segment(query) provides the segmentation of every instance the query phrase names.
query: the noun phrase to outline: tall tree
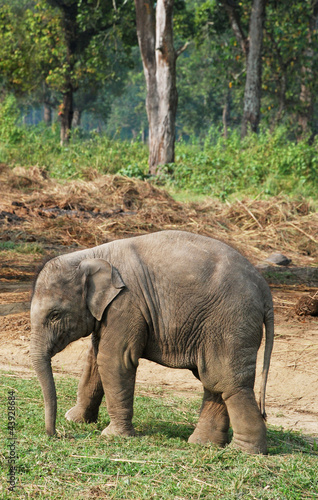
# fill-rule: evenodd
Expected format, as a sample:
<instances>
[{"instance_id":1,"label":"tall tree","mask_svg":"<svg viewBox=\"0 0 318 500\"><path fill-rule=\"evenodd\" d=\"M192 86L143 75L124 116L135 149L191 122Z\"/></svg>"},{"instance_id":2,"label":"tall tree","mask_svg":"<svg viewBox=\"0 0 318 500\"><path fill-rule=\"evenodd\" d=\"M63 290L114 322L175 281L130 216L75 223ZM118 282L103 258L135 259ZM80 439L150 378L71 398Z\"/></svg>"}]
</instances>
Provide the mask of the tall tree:
<instances>
[{"instance_id":1,"label":"tall tree","mask_svg":"<svg viewBox=\"0 0 318 500\"><path fill-rule=\"evenodd\" d=\"M248 128L257 133L260 119L261 97L262 60L263 34L265 15L265 8L266 0L253 0L252 10L250 19L249 36L249 46L247 59L246 80L244 98L244 103L241 134L244 138L248 132Z\"/></svg>"},{"instance_id":2,"label":"tall tree","mask_svg":"<svg viewBox=\"0 0 318 500\"><path fill-rule=\"evenodd\" d=\"M301 70L301 81L300 104L300 108L298 118L299 127L301 132L301 136L311 134L311 140L315 133L313 129L313 122L315 99L315 95L313 87L314 73L314 63L315 59L314 40L317 34L318 24L318 0L311 0L309 8L306 33L307 45L304 51L303 58L303 64Z\"/></svg>"},{"instance_id":3,"label":"tall tree","mask_svg":"<svg viewBox=\"0 0 318 500\"><path fill-rule=\"evenodd\" d=\"M116 26L120 24L124 25L127 19L127 11L129 19L130 8L125 5L125 1L121 0L117 3L111 0L105 0L103 3L98 0L46 0L50 5L59 9L61 16L61 24L63 32L65 47L65 59L63 63L62 80L60 85L60 89L63 95L63 101L60 107L59 112L61 123L61 144L69 140L74 111L73 100L74 93L78 88L78 84L77 71L89 47L93 44L92 51L87 57L94 62L96 58L96 54L99 50L98 44L94 44L91 42L105 32L109 33ZM126 24L121 33L121 38L129 40L133 39L132 32L132 22ZM120 6L125 8L125 15L121 12ZM99 45L106 43L99 39ZM105 57L104 64L108 57Z\"/></svg>"},{"instance_id":4,"label":"tall tree","mask_svg":"<svg viewBox=\"0 0 318 500\"><path fill-rule=\"evenodd\" d=\"M266 0L253 0L252 8L250 18L248 37L246 36L244 28L242 26L242 19L239 8L234 0L223 0L223 5L228 14L232 29L246 59L246 81L245 86L241 132L242 137L245 137L249 130L257 133L260 119L261 95L262 58L263 32L265 16L265 8Z\"/></svg>"},{"instance_id":5,"label":"tall tree","mask_svg":"<svg viewBox=\"0 0 318 500\"><path fill-rule=\"evenodd\" d=\"M177 58L186 46L177 51L174 47L173 34L173 16L174 0L158 0L155 5L153 0L135 0L137 29L138 40L142 58L147 90L146 104L149 126L149 174L156 175L160 170L160 166L174 161L175 147L175 123L178 99L176 83L176 64Z\"/></svg>"},{"instance_id":6,"label":"tall tree","mask_svg":"<svg viewBox=\"0 0 318 500\"><path fill-rule=\"evenodd\" d=\"M73 117L73 94L74 90L73 79L73 74L76 61L76 56L79 51L80 42L82 41L85 49L91 38L81 36L77 22L78 8L78 1L58 0L47 0L50 5L60 9L62 16L62 25L66 49L66 61L64 75L64 84L62 89L63 97L63 101L59 109L59 114L61 122L61 132L60 134L61 144L63 144L69 140Z\"/></svg>"},{"instance_id":7,"label":"tall tree","mask_svg":"<svg viewBox=\"0 0 318 500\"><path fill-rule=\"evenodd\" d=\"M262 110L269 120L272 131L279 122L287 125L296 138L307 137L311 138L317 132L316 115L317 111L315 100L318 89L317 81L318 61L316 55L318 48L318 32L317 28L318 0L309 0L305 2L290 2L286 0L277 1L269 0L266 9L266 20L263 55L264 59L262 80L263 86Z\"/></svg>"}]
</instances>

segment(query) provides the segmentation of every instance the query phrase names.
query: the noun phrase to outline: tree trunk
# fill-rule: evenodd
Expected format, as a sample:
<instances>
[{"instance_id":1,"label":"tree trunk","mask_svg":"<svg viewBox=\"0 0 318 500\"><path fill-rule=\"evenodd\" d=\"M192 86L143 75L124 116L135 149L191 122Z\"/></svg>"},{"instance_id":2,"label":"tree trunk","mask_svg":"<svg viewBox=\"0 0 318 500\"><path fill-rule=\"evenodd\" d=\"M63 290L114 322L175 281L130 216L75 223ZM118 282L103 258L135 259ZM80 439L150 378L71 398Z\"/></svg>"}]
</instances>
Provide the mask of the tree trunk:
<instances>
[{"instance_id":1,"label":"tree trunk","mask_svg":"<svg viewBox=\"0 0 318 500\"><path fill-rule=\"evenodd\" d=\"M270 128L270 132L273 133L276 127L280 122L282 118L286 108L286 103L287 81L287 74L286 70L287 66L283 64L281 64L281 73L280 78L278 83L279 89L279 105L278 110L271 124Z\"/></svg>"},{"instance_id":2,"label":"tree trunk","mask_svg":"<svg viewBox=\"0 0 318 500\"><path fill-rule=\"evenodd\" d=\"M82 111L77 108L75 108L73 113L72 126L74 128L80 127L81 123L81 119Z\"/></svg>"},{"instance_id":3,"label":"tree trunk","mask_svg":"<svg viewBox=\"0 0 318 500\"><path fill-rule=\"evenodd\" d=\"M44 102L44 121L47 126L50 126L52 123L52 109L50 105L48 103Z\"/></svg>"},{"instance_id":4,"label":"tree trunk","mask_svg":"<svg viewBox=\"0 0 318 500\"><path fill-rule=\"evenodd\" d=\"M298 122L300 133L299 140L305 136L310 134L310 142L313 138L315 133L313 129L314 106L315 96L312 90L313 77L314 71L313 72L314 57L315 57L312 40L318 23L318 1L316 0L312 2L312 12L309 21L309 28L307 38L308 44L304 54L304 59L307 63L301 68L301 76L302 78L300 96L300 110L298 116Z\"/></svg>"},{"instance_id":5,"label":"tree trunk","mask_svg":"<svg viewBox=\"0 0 318 500\"><path fill-rule=\"evenodd\" d=\"M252 12L251 14L249 32L249 48L247 60L247 69L244 99L242 126L241 134L244 138L250 130L257 133L260 119L261 89L262 57L263 30L265 15L265 6L266 0L253 0Z\"/></svg>"},{"instance_id":6,"label":"tree trunk","mask_svg":"<svg viewBox=\"0 0 318 500\"><path fill-rule=\"evenodd\" d=\"M230 90L229 88L226 94L225 99L222 116L223 126L223 134L226 140L228 137L228 128L230 124L230 119L231 101L231 97Z\"/></svg>"},{"instance_id":7,"label":"tree trunk","mask_svg":"<svg viewBox=\"0 0 318 500\"><path fill-rule=\"evenodd\" d=\"M158 0L156 4L156 13L152 0L135 0L136 11L137 31L147 88L146 104L149 126L149 173L156 176L160 171L160 166L174 161L175 131L175 121L178 99L176 85L176 66L177 54L173 45L173 10L174 0Z\"/></svg>"},{"instance_id":8,"label":"tree trunk","mask_svg":"<svg viewBox=\"0 0 318 500\"><path fill-rule=\"evenodd\" d=\"M247 59L249 45L248 40L242 28L240 16L238 11L237 6L234 0L223 0L222 2L227 13L229 18L232 29L237 41L238 42L245 57Z\"/></svg>"},{"instance_id":9,"label":"tree trunk","mask_svg":"<svg viewBox=\"0 0 318 500\"><path fill-rule=\"evenodd\" d=\"M65 144L65 143L69 142L71 131L73 115L73 89L70 83L68 91L65 92L63 96L63 102L60 108L59 114L61 123L60 137L60 141L61 145Z\"/></svg>"}]
</instances>

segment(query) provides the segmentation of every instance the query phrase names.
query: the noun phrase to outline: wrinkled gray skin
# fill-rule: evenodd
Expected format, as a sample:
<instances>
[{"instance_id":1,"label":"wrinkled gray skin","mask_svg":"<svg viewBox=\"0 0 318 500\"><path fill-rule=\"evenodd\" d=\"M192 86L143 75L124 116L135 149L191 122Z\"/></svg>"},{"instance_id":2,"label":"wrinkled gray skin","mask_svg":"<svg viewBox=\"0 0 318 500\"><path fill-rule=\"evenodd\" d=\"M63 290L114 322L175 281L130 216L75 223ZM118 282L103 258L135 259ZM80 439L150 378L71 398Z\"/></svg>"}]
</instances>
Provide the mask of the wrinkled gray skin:
<instances>
[{"instance_id":1,"label":"wrinkled gray skin","mask_svg":"<svg viewBox=\"0 0 318 500\"><path fill-rule=\"evenodd\" d=\"M233 446L251 453L266 453L266 428L264 422L265 389L273 341L273 309L270 291L265 281L250 263L236 251L223 243L209 238L179 231L165 231L112 242L94 248L57 257L46 264L37 278L31 305L31 321L32 329L31 352L32 362L41 384L45 402L45 420L47 434L54 435L57 404L50 358L75 340L92 334L92 343L79 385L76 405L66 413L67 420L95 422L104 392L111 423L101 434L128 436L135 435L132 423L135 379L139 357L170 367L190 369L203 383L204 395L198 424L189 439L190 443L214 443L223 447L228 441L229 421L233 428ZM253 389L257 354L262 338L263 322L266 328L266 338L260 408L256 403Z\"/></svg>"}]
</instances>

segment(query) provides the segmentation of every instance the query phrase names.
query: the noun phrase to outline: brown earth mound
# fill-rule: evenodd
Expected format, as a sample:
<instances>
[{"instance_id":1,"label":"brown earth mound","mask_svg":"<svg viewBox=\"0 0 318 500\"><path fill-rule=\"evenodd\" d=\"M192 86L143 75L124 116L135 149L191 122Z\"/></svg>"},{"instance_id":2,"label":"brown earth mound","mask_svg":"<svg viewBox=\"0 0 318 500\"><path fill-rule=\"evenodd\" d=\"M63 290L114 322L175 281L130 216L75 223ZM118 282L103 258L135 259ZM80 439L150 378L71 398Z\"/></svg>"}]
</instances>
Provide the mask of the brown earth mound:
<instances>
[{"instance_id":1,"label":"brown earth mound","mask_svg":"<svg viewBox=\"0 0 318 500\"><path fill-rule=\"evenodd\" d=\"M265 201L259 199L238 201L232 204L223 204L215 200L208 200L202 204L193 203L183 204L177 202L163 190L156 187L148 182L118 176L96 175L94 179L89 181L76 180L62 183L46 178L42 171L35 167L28 170L21 168L10 169L3 164L0 170L0 239L10 241L39 242L44 245L91 246L103 243L114 239L166 229L179 229L207 235L223 240L236 247L254 263L264 259L270 253L277 250L287 254L296 265L313 265L318 258L318 214L312 211L307 200L291 201L279 196Z\"/></svg>"}]
</instances>

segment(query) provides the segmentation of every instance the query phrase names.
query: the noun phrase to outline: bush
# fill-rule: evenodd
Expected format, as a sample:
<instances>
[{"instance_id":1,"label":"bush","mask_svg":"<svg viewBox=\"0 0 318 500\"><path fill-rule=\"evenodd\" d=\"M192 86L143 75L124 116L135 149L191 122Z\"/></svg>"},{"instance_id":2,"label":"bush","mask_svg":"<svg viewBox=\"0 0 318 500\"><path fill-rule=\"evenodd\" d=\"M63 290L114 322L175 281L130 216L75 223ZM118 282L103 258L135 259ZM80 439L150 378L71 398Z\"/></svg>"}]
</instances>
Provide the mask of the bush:
<instances>
[{"instance_id":1,"label":"bush","mask_svg":"<svg viewBox=\"0 0 318 500\"><path fill-rule=\"evenodd\" d=\"M182 144L177 147L176 163L169 165L170 177L164 174L165 182L176 189L184 189L225 199L231 195L240 193L253 196L262 192L266 195L274 196L280 193L295 195L299 194L316 197L316 187L318 180L318 140L311 145L304 141L298 143L286 141L287 134L284 129L277 129L273 135L268 132L261 133L259 136L253 135L241 142L235 132L227 139L219 135L214 142L206 141L202 149Z\"/></svg>"},{"instance_id":2,"label":"bush","mask_svg":"<svg viewBox=\"0 0 318 500\"><path fill-rule=\"evenodd\" d=\"M15 98L12 94L8 94L0 104L0 136L1 142L13 144L17 143L22 139L23 135L23 129L17 125L20 119L20 112Z\"/></svg>"},{"instance_id":3,"label":"bush","mask_svg":"<svg viewBox=\"0 0 318 500\"><path fill-rule=\"evenodd\" d=\"M176 145L176 157L174 163L162 167L160 176L152 181L161 184L175 193L188 191L189 197L199 195L217 197L224 200L234 196L274 196L281 193L291 196L301 195L316 198L317 194L316 189L318 178L318 140L310 145L307 141L293 142L288 139L288 132L283 128L279 128L272 134L266 131L257 135L252 135L242 141L237 133L233 131L226 140L217 130L210 130L203 145L194 139L191 144L179 141ZM0 137L7 139L2 141L1 161L14 165L21 165L25 167L37 165L48 172L53 177L64 179L69 178L89 178L88 171L112 174L116 173L141 179L148 178L147 149L141 142L111 140L106 136L94 132L81 136L75 133L68 145L63 147L59 145L59 127L56 123L50 128L43 126L21 127L17 125L18 116L14 98L10 97L2 105L0 112L4 118L0 128Z\"/></svg>"}]
</instances>

